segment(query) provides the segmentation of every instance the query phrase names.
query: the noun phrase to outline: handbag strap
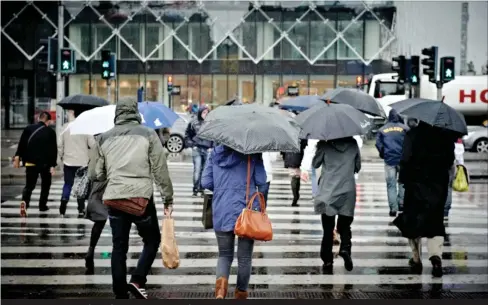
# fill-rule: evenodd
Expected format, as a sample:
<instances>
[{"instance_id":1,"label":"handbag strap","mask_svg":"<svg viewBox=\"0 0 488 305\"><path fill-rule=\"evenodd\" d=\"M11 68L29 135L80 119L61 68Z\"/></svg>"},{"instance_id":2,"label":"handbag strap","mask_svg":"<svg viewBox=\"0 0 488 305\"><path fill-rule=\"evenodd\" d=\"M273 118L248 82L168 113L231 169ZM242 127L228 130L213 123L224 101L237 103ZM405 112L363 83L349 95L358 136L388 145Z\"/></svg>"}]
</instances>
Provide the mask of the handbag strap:
<instances>
[{"instance_id":1,"label":"handbag strap","mask_svg":"<svg viewBox=\"0 0 488 305\"><path fill-rule=\"evenodd\" d=\"M28 145L33 137L42 129L46 126L43 125L41 126L32 133L28 139L27 144Z\"/></svg>"},{"instance_id":2,"label":"handbag strap","mask_svg":"<svg viewBox=\"0 0 488 305\"><path fill-rule=\"evenodd\" d=\"M246 193L246 197L247 209L252 209L252 205L256 197L259 196L259 198L261 213L265 213L266 209L264 196L263 194L259 192L255 192L251 198L249 199L250 192L251 172L251 157L249 154L248 158L247 171L247 180Z\"/></svg>"}]
</instances>

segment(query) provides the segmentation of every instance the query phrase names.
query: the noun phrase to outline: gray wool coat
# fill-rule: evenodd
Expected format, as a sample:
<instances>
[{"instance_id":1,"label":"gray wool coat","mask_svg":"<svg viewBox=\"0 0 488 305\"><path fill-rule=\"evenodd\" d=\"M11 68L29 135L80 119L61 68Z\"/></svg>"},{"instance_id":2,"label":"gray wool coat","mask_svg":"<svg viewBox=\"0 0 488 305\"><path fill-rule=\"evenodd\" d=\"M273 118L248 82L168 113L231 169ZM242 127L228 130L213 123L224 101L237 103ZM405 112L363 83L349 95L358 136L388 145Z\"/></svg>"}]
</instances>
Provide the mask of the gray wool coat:
<instances>
[{"instance_id":1,"label":"gray wool coat","mask_svg":"<svg viewBox=\"0 0 488 305\"><path fill-rule=\"evenodd\" d=\"M318 192L314 202L314 210L316 214L325 214L329 216L339 215L353 217L356 203L356 184L354 174L359 172L361 168L361 160L360 151L356 141L353 137L331 141L320 141L317 145L317 149L312 164L314 168L322 167L321 174L318 185Z\"/></svg>"},{"instance_id":2,"label":"gray wool coat","mask_svg":"<svg viewBox=\"0 0 488 305\"><path fill-rule=\"evenodd\" d=\"M87 218L95 222L98 221L105 221L108 217L108 209L106 205L105 206L102 199L108 181L97 181L96 176L95 169L98 157L99 157L98 150L98 140L90 150L89 155L88 171L87 173L89 180L92 181L92 184L87 206L86 218Z\"/></svg>"}]
</instances>

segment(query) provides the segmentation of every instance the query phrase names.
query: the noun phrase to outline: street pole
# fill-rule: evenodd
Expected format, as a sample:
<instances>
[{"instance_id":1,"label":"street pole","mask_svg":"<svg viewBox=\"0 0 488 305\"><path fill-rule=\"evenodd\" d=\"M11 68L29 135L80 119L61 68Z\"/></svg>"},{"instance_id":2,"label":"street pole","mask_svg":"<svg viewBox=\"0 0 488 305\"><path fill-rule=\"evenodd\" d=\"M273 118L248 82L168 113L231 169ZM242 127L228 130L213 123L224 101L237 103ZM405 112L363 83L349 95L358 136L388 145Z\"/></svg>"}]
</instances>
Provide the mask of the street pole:
<instances>
[{"instance_id":1,"label":"street pole","mask_svg":"<svg viewBox=\"0 0 488 305\"><path fill-rule=\"evenodd\" d=\"M111 101L111 84L110 79L107 79L107 99L110 103Z\"/></svg>"},{"instance_id":2,"label":"street pole","mask_svg":"<svg viewBox=\"0 0 488 305\"><path fill-rule=\"evenodd\" d=\"M442 95L442 83L441 81L437 81L437 100L440 101L441 101L443 96Z\"/></svg>"},{"instance_id":3,"label":"street pole","mask_svg":"<svg viewBox=\"0 0 488 305\"><path fill-rule=\"evenodd\" d=\"M59 106L57 104L59 102L65 97L65 87L64 76L60 72L61 68L60 63L60 57L61 51L64 45L64 7L62 1L59 1L58 12L58 44L57 57L56 55L57 61L57 91L56 112L56 132L58 135L61 133L64 120L64 113L63 109Z\"/></svg>"}]
</instances>

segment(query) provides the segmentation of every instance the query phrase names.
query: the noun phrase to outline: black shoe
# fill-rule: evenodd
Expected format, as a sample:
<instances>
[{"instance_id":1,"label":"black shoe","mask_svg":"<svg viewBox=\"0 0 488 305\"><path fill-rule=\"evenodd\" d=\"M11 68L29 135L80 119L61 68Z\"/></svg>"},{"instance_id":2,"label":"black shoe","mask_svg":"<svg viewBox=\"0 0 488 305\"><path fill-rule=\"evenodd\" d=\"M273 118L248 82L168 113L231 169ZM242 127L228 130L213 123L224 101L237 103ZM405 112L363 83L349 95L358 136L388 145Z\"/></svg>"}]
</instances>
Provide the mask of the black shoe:
<instances>
[{"instance_id":1,"label":"black shoe","mask_svg":"<svg viewBox=\"0 0 488 305\"><path fill-rule=\"evenodd\" d=\"M413 258L412 257L409 261L409 265L411 268L413 273L418 274L422 274L423 266L424 265L420 262L415 262Z\"/></svg>"},{"instance_id":2,"label":"black shoe","mask_svg":"<svg viewBox=\"0 0 488 305\"><path fill-rule=\"evenodd\" d=\"M291 206L294 207L299 207L300 205L295 202L293 202Z\"/></svg>"},{"instance_id":3,"label":"black shoe","mask_svg":"<svg viewBox=\"0 0 488 305\"><path fill-rule=\"evenodd\" d=\"M352 271L353 269L353 262L351 256L349 252L344 250L340 250L342 251L339 251L339 256L341 256L343 258L344 262L344 266L347 271Z\"/></svg>"},{"instance_id":4,"label":"black shoe","mask_svg":"<svg viewBox=\"0 0 488 305\"><path fill-rule=\"evenodd\" d=\"M329 274L329 275L333 274L333 262L327 262L329 263L324 263L322 267L322 270L323 274Z\"/></svg>"},{"instance_id":5,"label":"black shoe","mask_svg":"<svg viewBox=\"0 0 488 305\"><path fill-rule=\"evenodd\" d=\"M390 218L391 217L396 217L397 216L397 212L391 211L389 213Z\"/></svg>"},{"instance_id":6,"label":"black shoe","mask_svg":"<svg viewBox=\"0 0 488 305\"><path fill-rule=\"evenodd\" d=\"M78 218L84 218L85 216L85 211L79 211L78 214Z\"/></svg>"},{"instance_id":7,"label":"black shoe","mask_svg":"<svg viewBox=\"0 0 488 305\"><path fill-rule=\"evenodd\" d=\"M198 194L195 190L192 195L192 197L198 197Z\"/></svg>"},{"instance_id":8,"label":"black shoe","mask_svg":"<svg viewBox=\"0 0 488 305\"><path fill-rule=\"evenodd\" d=\"M41 212L45 212L49 210L49 207L45 206L46 207L40 207L39 210Z\"/></svg>"},{"instance_id":9,"label":"black shoe","mask_svg":"<svg viewBox=\"0 0 488 305\"><path fill-rule=\"evenodd\" d=\"M94 274L94 249L90 247L87 252L86 256L85 257L85 265L86 269L85 274Z\"/></svg>"},{"instance_id":10,"label":"black shoe","mask_svg":"<svg viewBox=\"0 0 488 305\"><path fill-rule=\"evenodd\" d=\"M438 256L433 256L429 258L432 264L432 276L435 277L442 277L443 275L442 265L442 261L440 257Z\"/></svg>"},{"instance_id":11,"label":"black shoe","mask_svg":"<svg viewBox=\"0 0 488 305\"><path fill-rule=\"evenodd\" d=\"M148 299L147 293L144 288L140 288L138 284L134 283L130 283L129 282L128 287L129 292L133 294L136 299Z\"/></svg>"}]
</instances>

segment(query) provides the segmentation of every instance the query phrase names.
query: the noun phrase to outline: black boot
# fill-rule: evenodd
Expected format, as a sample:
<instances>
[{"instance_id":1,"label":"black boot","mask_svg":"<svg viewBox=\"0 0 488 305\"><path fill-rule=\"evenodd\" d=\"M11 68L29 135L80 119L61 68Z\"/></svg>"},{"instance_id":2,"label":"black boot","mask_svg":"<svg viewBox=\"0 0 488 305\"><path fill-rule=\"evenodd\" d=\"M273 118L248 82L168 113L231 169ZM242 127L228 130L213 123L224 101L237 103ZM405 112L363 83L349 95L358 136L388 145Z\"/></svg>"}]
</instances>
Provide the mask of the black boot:
<instances>
[{"instance_id":1,"label":"black boot","mask_svg":"<svg viewBox=\"0 0 488 305\"><path fill-rule=\"evenodd\" d=\"M89 247L88 251L85 257L85 260L86 274L94 274L94 248L90 247Z\"/></svg>"},{"instance_id":2,"label":"black boot","mask_svg":"<svg viewBox=\"0 0 488 305\"><path fill-rule=\"evenodd\" d=\"M300 186L301 182L300 177L294 176L293 176L291 180L291 186L293 197L292 206L294 207L298 207L298 201L300 197Z\"/></svg>"},{"instance_id":3,"label":"black boot","mask_svg":"<svg viewBox=\"0 0 488 305\"><path fill-rule=\"evenodd\" d=\"M433 277L442 277L443 275L442 265L442 261L440 257L438 256L433 256L429 258L432 264L432 273Z\"/></svg>"},{"instance_id":4,"label":"black boot","mask_svg":"<svg viewBox=\"0 0 488 305\"><path fill-rule=\"evenodd\" d=\"M347 271L352 271L353 269L353 262L351 256L351 250L352 244L351 239L352 237L349 229L345 232L339 232L340 234L341 242L339 251L338 255L342 257L344 261L344 266Z\"/></svg>"},{"instance_id":5,"label":"black boot","mask_svg":"<svg viewBox=\"0 0 488 305\"><path fill-rule=\"evenodd\" d=\"M64 216L67 208L68 200L61 200L61 203L59 208L59 212L61 216Z\"/></svg>"},{"instance_id":6,"label":"black boot","mask_svg":"<svg viewBox=\"0 0 488 305\"><path fill-rule=\"evenodd\" d=\"M85 216L85 200L83 199L77 199L78 207L78 217L81 218Z\"/></svg>"}]
</instances>

